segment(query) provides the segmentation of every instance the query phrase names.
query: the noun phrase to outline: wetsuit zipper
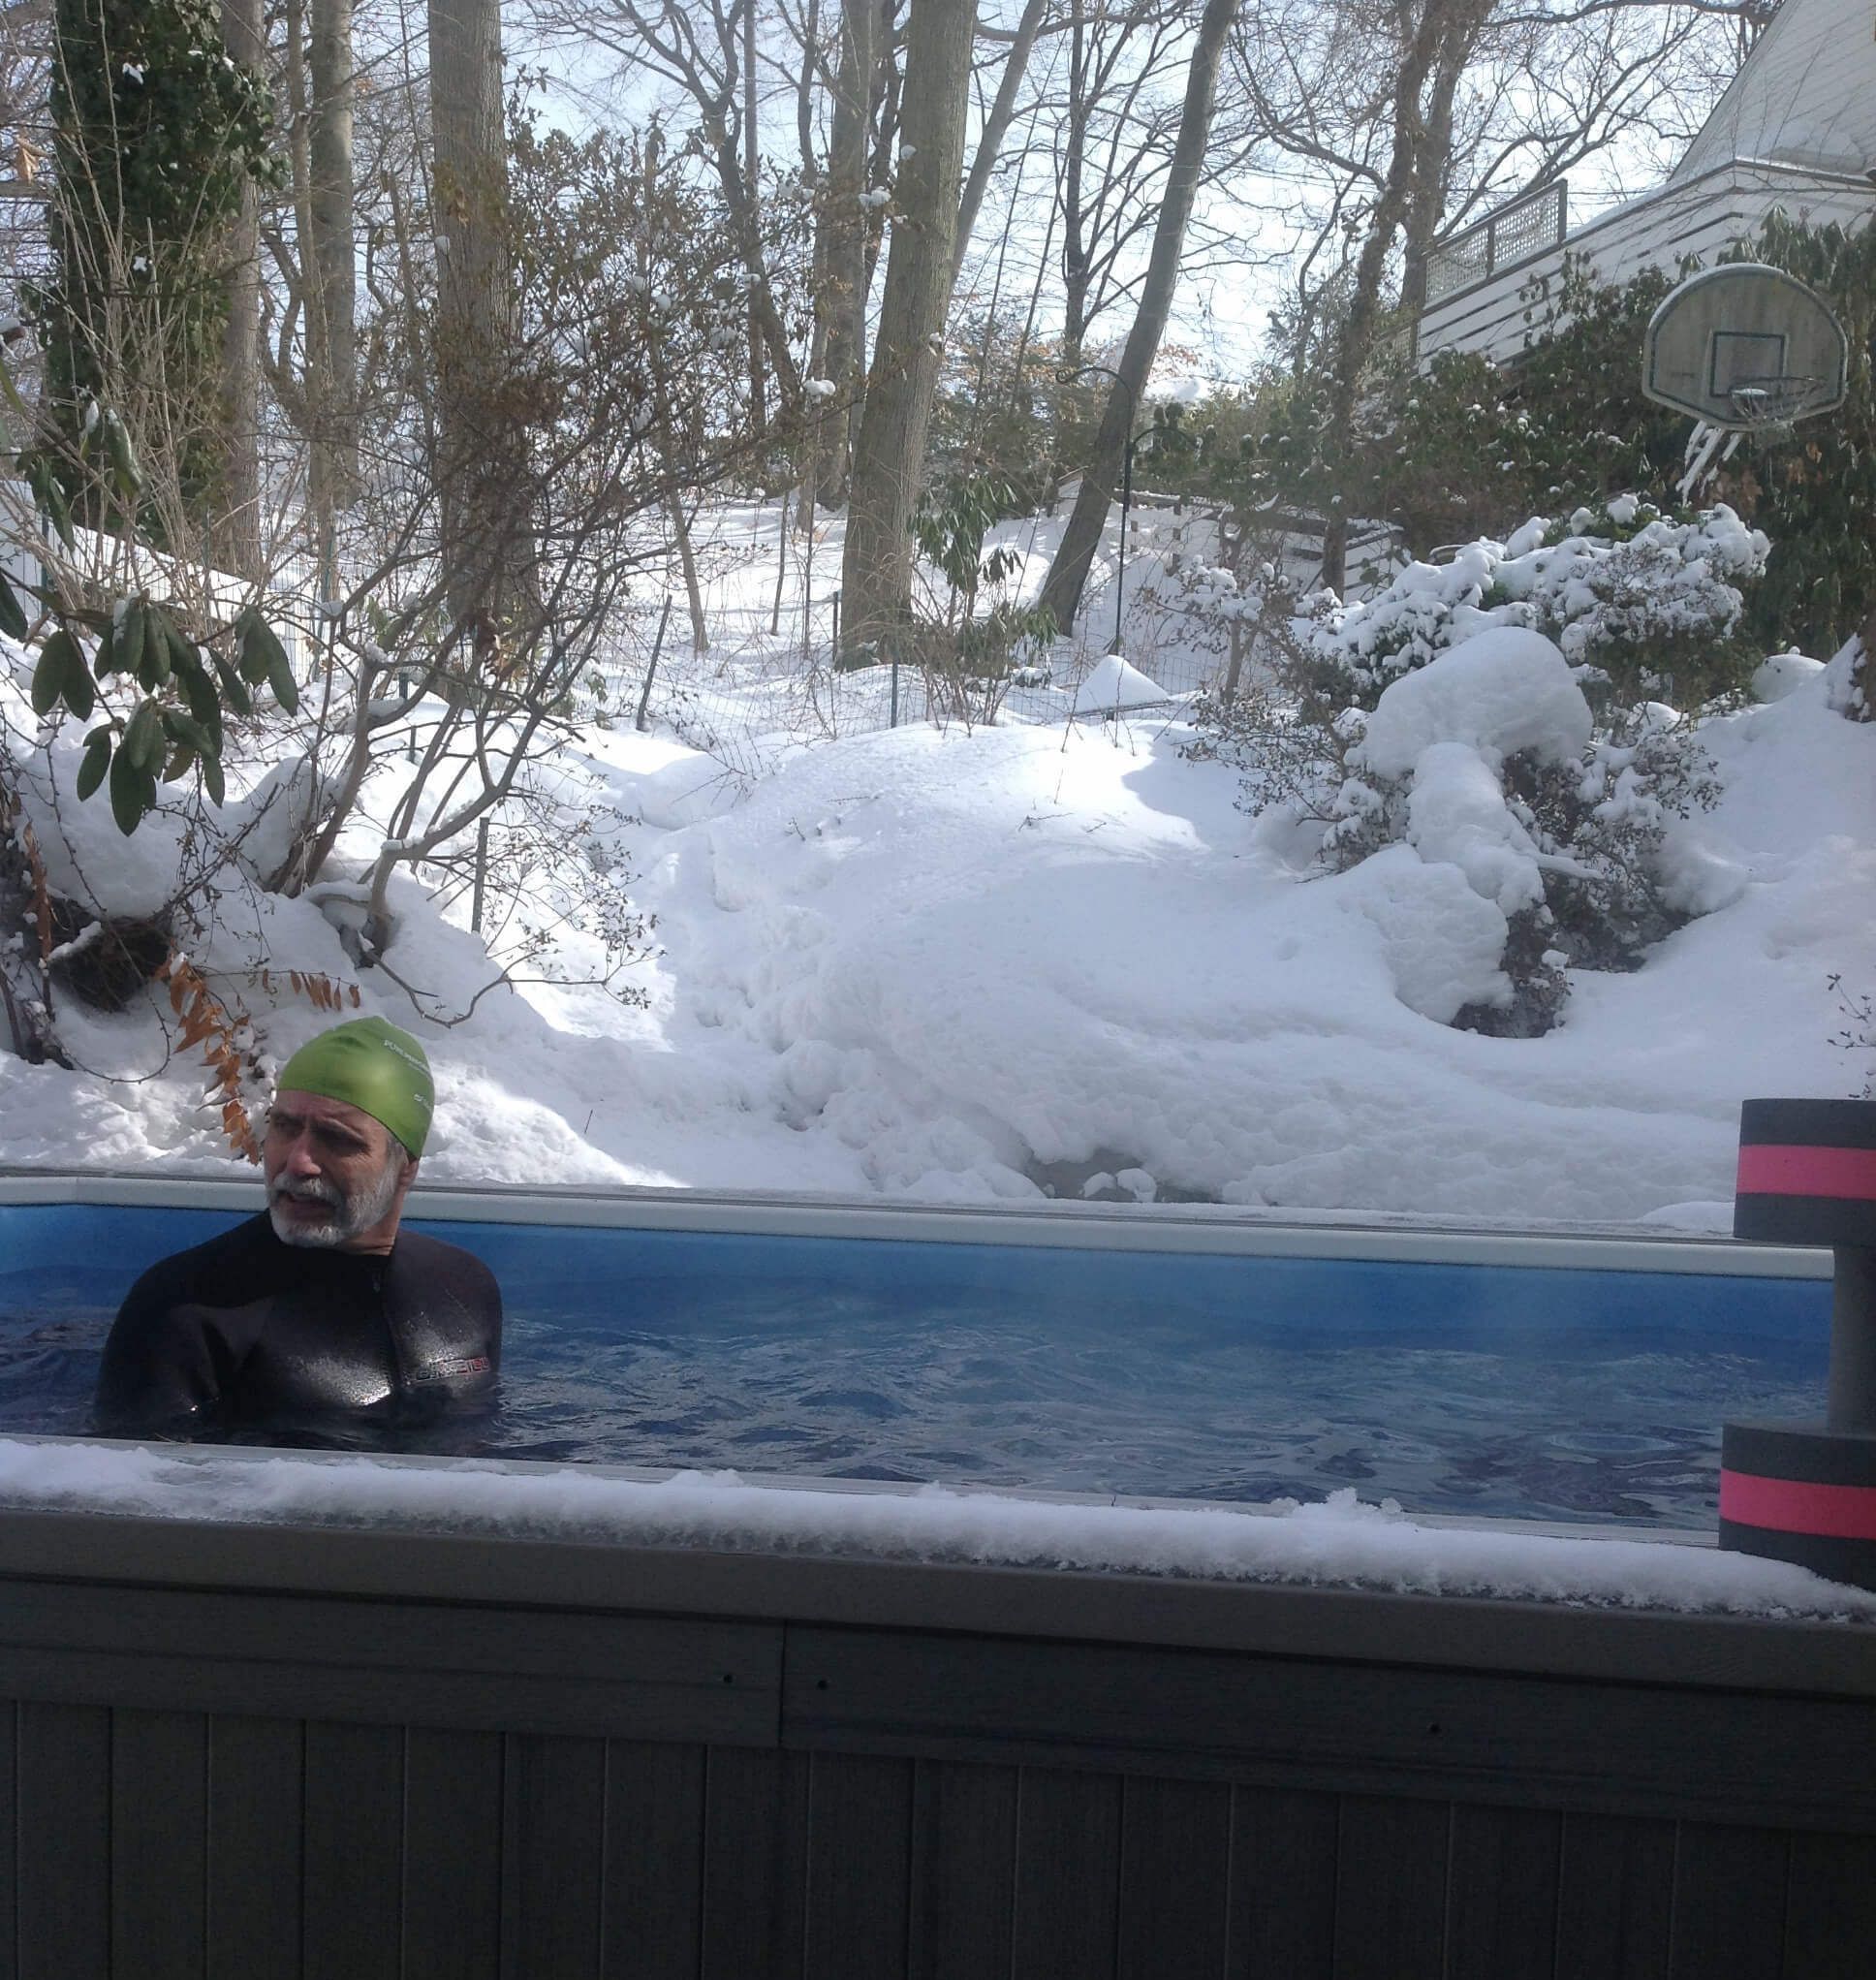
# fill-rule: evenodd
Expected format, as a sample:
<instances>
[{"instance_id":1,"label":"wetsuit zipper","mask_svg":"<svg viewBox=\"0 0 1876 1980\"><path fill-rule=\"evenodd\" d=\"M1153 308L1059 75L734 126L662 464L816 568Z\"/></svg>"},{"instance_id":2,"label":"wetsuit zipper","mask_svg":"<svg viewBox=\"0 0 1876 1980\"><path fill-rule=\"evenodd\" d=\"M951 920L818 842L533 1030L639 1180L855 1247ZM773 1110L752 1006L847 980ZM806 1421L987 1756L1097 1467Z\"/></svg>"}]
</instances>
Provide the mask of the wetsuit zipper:
<instances>
[{"instance_id":1,"label":"wetsuit zipper","mask_svg":"<svg viewBox=\"0 0 1876 1980\"><path fill-rule=\"evenodd\" d=\"M372 1269L371 1282L388 1342L394 1383L393 1403L400 1405L408 1402L413 1387L405 1346L399 1335L385 1289L389 1267L377 1266Z\"/></svg>"}]
</instances>

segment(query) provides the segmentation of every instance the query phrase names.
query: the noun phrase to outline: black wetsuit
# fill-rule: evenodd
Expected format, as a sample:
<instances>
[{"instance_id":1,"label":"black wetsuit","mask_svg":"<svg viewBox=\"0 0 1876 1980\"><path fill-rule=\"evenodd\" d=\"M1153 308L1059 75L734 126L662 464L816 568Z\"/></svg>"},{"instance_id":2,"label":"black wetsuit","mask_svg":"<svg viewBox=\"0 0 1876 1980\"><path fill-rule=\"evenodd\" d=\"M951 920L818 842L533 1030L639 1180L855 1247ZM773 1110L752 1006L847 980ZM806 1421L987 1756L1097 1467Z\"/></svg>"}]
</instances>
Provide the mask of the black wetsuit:
<instances>
[{"instance_id":1,"label":"black wetsuit","mask_svg":"<svg viewBox=\"0 0 1876 1980\"><path fill-rule=\"evenodd\" d=\"M401 1230L388 1257L284 1244L265 1213L202 1245L161 1261L139 1278L117 1314L104 1351L95 1400L94 1429L103 1435L383 1446L405 1430L488 1408L500 1369L502 1312L497 1281L482 1262L455 1246Z\"/></svg>"}]
</instances>

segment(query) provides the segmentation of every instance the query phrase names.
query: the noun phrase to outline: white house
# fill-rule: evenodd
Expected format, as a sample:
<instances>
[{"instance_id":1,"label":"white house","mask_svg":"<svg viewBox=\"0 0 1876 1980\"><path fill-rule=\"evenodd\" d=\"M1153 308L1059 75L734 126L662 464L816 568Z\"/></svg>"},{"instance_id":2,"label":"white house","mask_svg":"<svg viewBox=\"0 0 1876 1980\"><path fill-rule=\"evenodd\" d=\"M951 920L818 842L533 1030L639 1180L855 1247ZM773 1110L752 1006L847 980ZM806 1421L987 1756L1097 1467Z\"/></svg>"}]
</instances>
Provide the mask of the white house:
<instances>
[{"instance_id":1,"label":"white house","mask_svg":"<svg viewBox=\"0 0 1876 1980\"><path fill-rule=\"evenodd\" d=\"M1582 257L1605 282L1621 283L1650 266L1670 269L1690 254L1710 266L1718 251L1752 236L1775 208L1814 225L1865 223L1876 211L1876 0L1785 0L1667 182L1573 231L1567 228L1567 184L1554 180L1435 245L1427 259L1425 301L1416 328L1415 351L1423 365L1440 351L1478 352L1499 362L1512 358L1545 329L1545 300L1560 277L1564 256Z\"/></svg>"}]
</instances>

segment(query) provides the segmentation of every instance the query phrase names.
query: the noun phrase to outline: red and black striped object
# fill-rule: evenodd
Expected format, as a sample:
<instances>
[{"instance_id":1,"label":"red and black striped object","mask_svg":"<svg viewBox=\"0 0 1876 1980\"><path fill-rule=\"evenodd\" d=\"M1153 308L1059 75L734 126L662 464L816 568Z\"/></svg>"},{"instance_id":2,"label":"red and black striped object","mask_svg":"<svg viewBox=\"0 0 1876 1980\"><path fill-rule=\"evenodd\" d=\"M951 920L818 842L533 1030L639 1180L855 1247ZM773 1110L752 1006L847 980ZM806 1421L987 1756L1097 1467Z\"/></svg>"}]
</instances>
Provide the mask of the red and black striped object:
<instances>
[{"instance_id":1,"label":"red and black striped object","mask_svg":"<svg viewBox=\"0 0 1876 1980\"><path fill-rule=\"evenodd\" d=\"M1835 1580L1876 1589L1876 1435L1832 1432L1816 1424L1736 1423L1723 1427L1720 1492L1720 1544L1724 1548L1791 1561Z\"/></svg>"},{"instance_id":2,"label":"red and black striped object","mask_svg":"<svg viewBox=\"0 0 1876 1980\"><path fill-rule=\"evenodd\" d=\"M1756 1099L1743 1102L1734 1228L1737 1238L1803 1245L1876 1247L1876 1102L1857 1100Z\"/></svg>"}]
</instances>

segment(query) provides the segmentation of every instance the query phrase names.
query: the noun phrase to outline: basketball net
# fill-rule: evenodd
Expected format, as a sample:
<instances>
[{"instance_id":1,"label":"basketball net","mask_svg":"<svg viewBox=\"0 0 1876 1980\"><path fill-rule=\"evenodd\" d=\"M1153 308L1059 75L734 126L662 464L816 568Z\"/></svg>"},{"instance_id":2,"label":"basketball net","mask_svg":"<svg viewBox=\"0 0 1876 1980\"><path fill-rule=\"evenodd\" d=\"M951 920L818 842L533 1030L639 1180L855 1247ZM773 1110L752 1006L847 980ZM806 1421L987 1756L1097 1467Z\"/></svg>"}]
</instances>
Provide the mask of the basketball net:
<instances>
[{"instance_id":1,"label":"basketball net","mask_svg":"<svg viewBox=\"0 0 1876 1980\"><path fill-rule=\"evenodd\" d=\"M1782 374L1741 380L1729 391L1735 419L1723 424L1697 419L1684 453L1684 473L1676 487L1682 502L1690 505L1698 492L1734 455L1741 439L1750 433L1763 444L1775 444L1789 437L1793 424L1809 412L1824 381L1805 374Z\"/></svg>"}]
</instances>

